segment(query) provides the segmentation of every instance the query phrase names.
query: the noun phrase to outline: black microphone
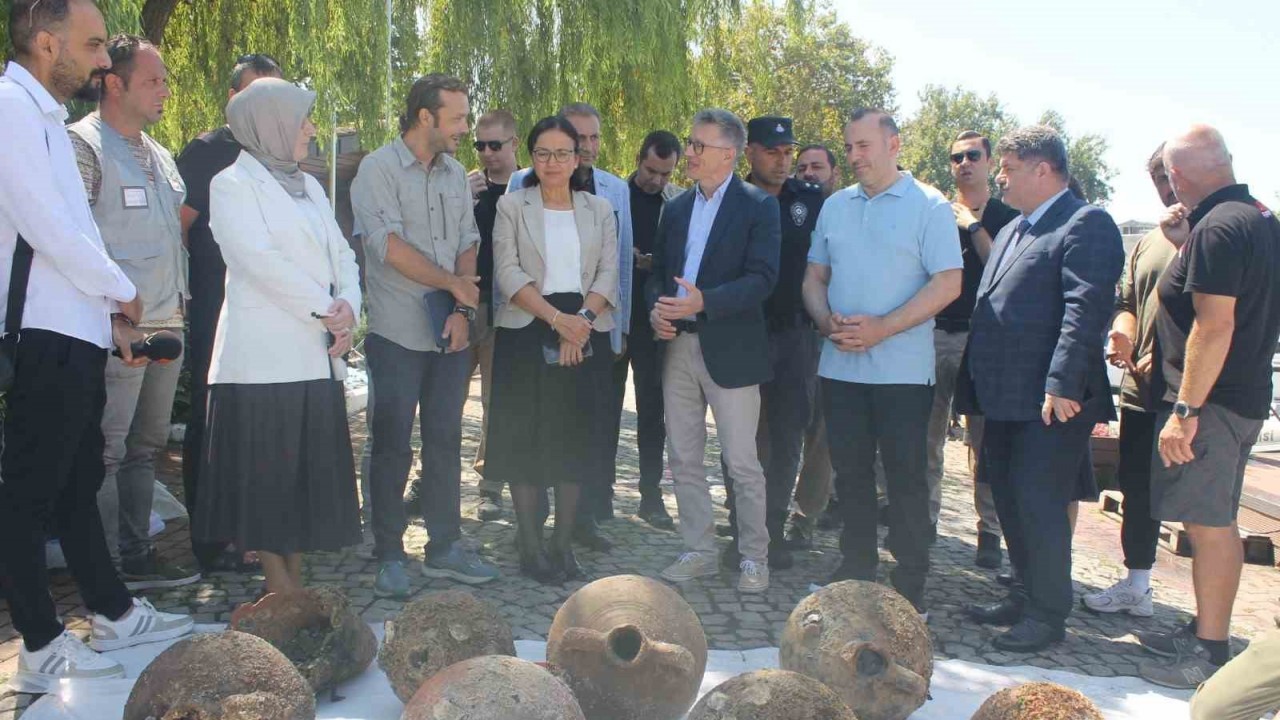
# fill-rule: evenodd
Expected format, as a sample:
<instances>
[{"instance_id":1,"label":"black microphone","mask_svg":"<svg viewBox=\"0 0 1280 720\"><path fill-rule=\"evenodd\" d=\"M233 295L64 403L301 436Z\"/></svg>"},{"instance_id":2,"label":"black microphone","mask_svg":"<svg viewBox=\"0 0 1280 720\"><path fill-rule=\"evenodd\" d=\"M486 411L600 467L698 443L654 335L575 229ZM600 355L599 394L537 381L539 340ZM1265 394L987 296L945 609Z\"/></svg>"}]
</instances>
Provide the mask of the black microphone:
<instances>
[{"instance_id":1,"label":"black microphone","mask_svg":"<svg viewBox=\"0 0 1280 720\"><path fill-rule=\"evenodd\" d=\"M144 356L155 362L167 363L179 357L183 349L183 342L179 335L171 331L165 330L159 330L131 343L131 351L134 357ZM117 357L122 357L120 349L113 349L112 354Z\"/></svg>"}]
</instances>

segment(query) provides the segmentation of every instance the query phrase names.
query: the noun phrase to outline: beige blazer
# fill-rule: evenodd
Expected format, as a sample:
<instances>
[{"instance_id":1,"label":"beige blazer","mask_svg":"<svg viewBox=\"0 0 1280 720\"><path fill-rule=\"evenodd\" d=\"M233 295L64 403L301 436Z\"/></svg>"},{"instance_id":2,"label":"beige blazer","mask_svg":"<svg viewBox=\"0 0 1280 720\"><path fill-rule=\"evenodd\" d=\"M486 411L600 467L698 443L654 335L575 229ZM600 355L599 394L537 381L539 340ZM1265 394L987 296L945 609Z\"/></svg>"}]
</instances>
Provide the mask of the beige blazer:
<instances>
[{"instance_id":1,"label":"beige blazer","mask_svg":"<svg viewBox=\"0 0 1280 720\"><path fill-rule=\"evenodd\" d=\"M493 235L493 244L496 311L494 326L515 329L527 326L534 317L511 302L512 295L532 283L541 292L546 273L543 204L539 187L511 191L499 199ZM576 190L572 196L580 244L582 287L608 299L608 308L598 316L592 327L597 331L607 332L613 329L615 322L611 311L618 306L617 221L611 204L605 199Z\"/></svg>"}]
</instances>

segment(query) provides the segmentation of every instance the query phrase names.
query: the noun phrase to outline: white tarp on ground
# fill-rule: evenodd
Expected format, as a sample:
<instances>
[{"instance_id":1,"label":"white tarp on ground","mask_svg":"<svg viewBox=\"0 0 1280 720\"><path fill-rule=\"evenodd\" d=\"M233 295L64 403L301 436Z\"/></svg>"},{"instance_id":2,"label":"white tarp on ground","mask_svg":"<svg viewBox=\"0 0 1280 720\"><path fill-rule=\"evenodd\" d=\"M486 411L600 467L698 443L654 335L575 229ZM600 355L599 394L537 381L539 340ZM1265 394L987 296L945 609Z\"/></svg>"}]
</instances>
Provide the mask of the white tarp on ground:
<instances>
[{"instance_id":1,"label":"white tarp on ground","mask_svg":"<svg viewBox=\"0 0 1280 720\"><path fill-rule=\"evenodd\" d=\"M954 660L937 662L932 681L932 700L911 716L912 720L968 720L985 698L1002 688L1030 681L1050 681L1073 687L1093 699L1108 720L1182 720L1188 717L1187 702L1191 693L1163 689L1136 678L1096 678L1073 673L1028 667L995 667ZM130 679L98 682L64 683L59 692L42 698L25 712L22 720L114 720L121 718L134 678L168 645L162 642L109 654L124 664ZM324 698L319 705L317 717L330 720L399 720L403 708L375 661L363 675L339 688L343 699L336 703ZM778 650L771 648L748 651L711 651L701 693L705 693L729 677L756 669L778 667ZM545 642L517 641L518 656L535 661L545 660ZM203 631L218 631L220 626L200 626ZM381 626L374 629L381 639Z\"/></svg>"}]
</instances>

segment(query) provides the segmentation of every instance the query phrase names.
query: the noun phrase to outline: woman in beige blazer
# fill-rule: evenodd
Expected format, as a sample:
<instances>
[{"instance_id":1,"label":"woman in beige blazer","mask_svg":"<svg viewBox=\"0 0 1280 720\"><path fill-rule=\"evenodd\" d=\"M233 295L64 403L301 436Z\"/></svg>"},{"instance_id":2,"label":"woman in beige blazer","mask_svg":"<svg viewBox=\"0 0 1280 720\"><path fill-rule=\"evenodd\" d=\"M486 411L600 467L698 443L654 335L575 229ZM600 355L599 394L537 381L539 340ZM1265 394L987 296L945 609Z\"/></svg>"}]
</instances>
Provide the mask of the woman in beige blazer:
<instances>
[{"instance_id":1,"label":"woman in beige blazer","mask_svg":"<svg viewBox=\"0 0 1280 720\"><path fill-rule=\"evenodd\" d=\"M209 376L210 395L193 531L198 540L234 541L238 548L259 551L270 593L302 589L302 552L336 550L361 542L353 459L345 409L343 356L349 349L361 299L355 256L338 227L320 184L297 167L315 131L308 118L316 94L279 79L260 79L235 96L227 107L229 126L244 150L234 164L215 177L210 185L211 229L227 265L226 293L217 328Z\"/></svg>"},{"instance_id":2,"label":"woman in beige blazer","mask_svg":"<svg viewBox=\"0 0 1280 720\"><path fill-rule=\"evenodd\" d=\"M534 165L524 187L499 199L493 235L496 331L486 456L486 477L509 483L518 521L522 572L544 583L557 584L584 576L570 544L582 482L602 477L598 448L611 424L603 416L609 381L611 355L608 332L615 326L612 311L618 304L617 221L609 201L570 187L578 162L578 140L573 126L563 117L547 117L535 124L526 143ZM555 487L555 530L549 551L543 550L541 499L548 487Z\"/></svg>"}]
</instances>

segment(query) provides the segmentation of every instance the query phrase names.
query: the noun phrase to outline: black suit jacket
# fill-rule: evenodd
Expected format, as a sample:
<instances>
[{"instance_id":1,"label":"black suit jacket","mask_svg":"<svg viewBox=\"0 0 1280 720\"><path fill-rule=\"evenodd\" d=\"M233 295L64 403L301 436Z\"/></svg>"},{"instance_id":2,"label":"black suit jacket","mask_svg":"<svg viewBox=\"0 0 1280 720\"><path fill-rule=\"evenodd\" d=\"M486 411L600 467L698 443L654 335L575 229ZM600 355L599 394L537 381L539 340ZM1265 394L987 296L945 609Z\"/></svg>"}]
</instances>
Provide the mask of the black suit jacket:
<instances>
[{"instance_id":1,"label":"black suit jacket","mask_svg":"<svg viewBox=\"0 0 1280 720\"><path fill-rule=\"evenodd\" d=\"M732 175L708 238L695 283L703 293L704 309L696 318L704 362L713 381L721 387L734 388L761 384L772 379L763 304L774 288L778 273L780 246L780 215L776 198ZM652 271L646 289L646 302L651 311L660 296L675 297L677 289L674 278L683 273L688 233L697 190L696 185L665 204L654 241Z\"/></svg>"},{"instance_id":2,"label":"black suit jacket","mask_svg":"<svg viewBox=\"0 0 1280 720\"><path fill-rule=\"evenodd\" d=\"M1018 223L1012 222L999 232L980 284L956 396L958 411L1004 421L1038 421L1046 393L1077 401L1083 406L1078 421L1096 423L1116 417L1104 360L1104 334L1114 306L1115 288L1123 266L1124 253L1119 229L1107 212L1067 194L1058 199L1029 231L1014 250L1008 245ZM1016 253L1006 263L1005 254Z\"/></svg>"}]
</instances>

